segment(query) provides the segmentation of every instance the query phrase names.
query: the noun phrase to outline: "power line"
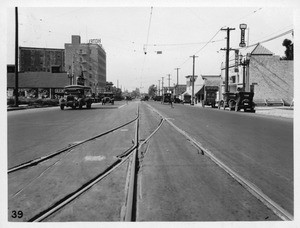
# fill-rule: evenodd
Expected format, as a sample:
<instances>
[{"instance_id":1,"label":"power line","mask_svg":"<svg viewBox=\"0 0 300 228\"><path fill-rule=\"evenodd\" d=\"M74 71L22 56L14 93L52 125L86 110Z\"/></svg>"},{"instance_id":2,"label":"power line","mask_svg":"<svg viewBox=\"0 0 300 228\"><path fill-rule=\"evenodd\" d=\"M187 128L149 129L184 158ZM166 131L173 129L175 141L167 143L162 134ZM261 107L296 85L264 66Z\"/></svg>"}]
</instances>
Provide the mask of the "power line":
<instances>
[{"instance_id":1,"label":"power line","mask_svg":"<svg viewBox=\"0 0 300 228\"><path fill-rule=\"evenodd\" d=\"M201 47L201 49L197 51L194 55L195 55L201 51L210 43L211 43L211 42L217 35L221 30L220 28L212 37L209 41L207 41L205 45ZM180 66L184 65L189 59L188 57L181 65L178 66Z\"/></svg>"},{"instance_id":2,"label":"power line","mask_svg":"<svg viewBox=\"0 0 300 228\"><path fill-rule=\"evenodd\" d=\"M293 32L295 30L291 29L287 31L278 35L263 41L258 42L251 45L240 48L236 48L239 49L244 49L255 46L259 44L265 43L278 38Z\"/></svg>"},{"instance_id":3,"label":"power line","mask_svg":"<svg viewBox=\"0 0 300 228\"><path fill-rule=\"evenodd\" d=\"M263 8L259 8L246 15L241 17L238 19L236 19L230 22L228 25L232 25L233 23L237 21L241 21L241 20L246 18L256 13L262 9Z\"/></svg>"},{"instance_id":4,"label":"power line","mask_svg":"<svg viewBox=\"0 0 300 228\"><path fill-rule=\"evenodd\" d=\"M223 28L226 26L224 26L220 29L218 30L214 36L199 50L193 55L196 55L197 54L205 48L217 35L221 30ZM261 10L263 8L257 8L259 9L255 10L252 12L238 19L239 20L243 19L250 16L251 15ZM189 59L188 57L180 66L184 65ZM236 21L238 20L235 20L230 23L231 24Z\"/></svg>"},{"instance_id":5,"label":"power line","mask_svg":"<svg viewBox=\"0 0 300 228\"><path fill-rule=\"evenodd\" d=\"M146 46L157 46L155 47L162 46L177 46L190 45L194 45L205 44L209 42L210 43L219 42L225 40L223 39L219 39L221 40L207 41L203 42L189 43L182 43L166 44L149 44Z\"/></svg>"},{"instance_id":6,"label":"power line","mask_svg":"<svg viewBox=\"0 0 300 228\"><path fill-rule=\"evenodd\" d=\"M147 49L150 32L150 29L152 17L153 7L151 7L150 17L149 22L147 36L146 44L144 46L144 53L147 54Z\"/></svg>"}]
</instances>

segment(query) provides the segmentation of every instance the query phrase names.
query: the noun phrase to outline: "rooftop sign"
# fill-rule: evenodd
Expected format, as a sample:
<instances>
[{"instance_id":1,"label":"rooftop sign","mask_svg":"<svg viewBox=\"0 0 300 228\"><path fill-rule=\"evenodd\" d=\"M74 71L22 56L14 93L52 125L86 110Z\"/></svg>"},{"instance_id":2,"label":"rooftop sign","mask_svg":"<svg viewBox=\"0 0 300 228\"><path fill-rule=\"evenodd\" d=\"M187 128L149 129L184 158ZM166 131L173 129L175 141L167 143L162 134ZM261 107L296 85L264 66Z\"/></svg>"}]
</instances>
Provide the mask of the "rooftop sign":
<instances>
[{"instance_id":1,"label":"rooftop sign","mask_svg":"<svg viewBox=\"0 0 300 228\"><path fill-rule=\"evenodd\" d=\"M101 46L101 39L91 39L90 38L89 43L94 44L99 44L97 45Z\"/></svg>"}]
</instances>

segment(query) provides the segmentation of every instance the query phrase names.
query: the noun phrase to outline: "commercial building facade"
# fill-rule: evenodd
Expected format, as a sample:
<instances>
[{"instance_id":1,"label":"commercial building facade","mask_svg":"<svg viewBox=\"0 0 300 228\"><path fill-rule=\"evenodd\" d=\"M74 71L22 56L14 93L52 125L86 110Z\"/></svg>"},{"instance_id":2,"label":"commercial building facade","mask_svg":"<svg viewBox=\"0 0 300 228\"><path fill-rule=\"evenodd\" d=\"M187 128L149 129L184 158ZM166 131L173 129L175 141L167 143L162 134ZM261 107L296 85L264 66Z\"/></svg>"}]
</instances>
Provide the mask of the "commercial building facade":
<instances>
[{"instance_id":1,"label":"commercial building facade","mask_svg":"<svg viewBox=\"0 0 300 228\"><path fill-rule=\"evenodd\" d=\"M230 92L235 92L240 89L245 85L245 91L254 91L254 100L257 104L262 102L266 104L274 102L282 101L282 104L289 105L292 103L294 96L293 90L294 90L294 60L283 60L278 56L275 55L269 50L260 44L257 44L251 51L247 50L245 66L239 66L237 72L233 66L229 70L229 83L228 87ZM224 80L225 68L222 68L222 77ZM224 85L222 88L222 92L224 92Z\"/></svg>"},{"instance_id":2,"label":"commercial building facade","mask_svg":"<svg viewBox=\"0 0 300 228\"><path fill-rule=\"evenodd\" d=\"M84 85L89 86L92 88L93 93L97 94L105 91L106 81L106 53L101 44L100 40L96 39L90 40L89 43L81 43L81 39L80 36L74 35L72 37L72 43L65 43L65 68L68 75L70 79L71 84L76 84L77 79L83 76L84 80Z\"/></svg>"}]
</instances>

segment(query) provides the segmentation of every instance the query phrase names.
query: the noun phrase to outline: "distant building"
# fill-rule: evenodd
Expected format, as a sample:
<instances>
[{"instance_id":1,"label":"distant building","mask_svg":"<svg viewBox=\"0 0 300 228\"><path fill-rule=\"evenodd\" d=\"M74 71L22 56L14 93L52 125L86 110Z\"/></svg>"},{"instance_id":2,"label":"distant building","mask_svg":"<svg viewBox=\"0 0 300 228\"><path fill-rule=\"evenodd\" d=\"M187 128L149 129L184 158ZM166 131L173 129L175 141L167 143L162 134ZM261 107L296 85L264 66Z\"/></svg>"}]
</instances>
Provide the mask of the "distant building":
<instances>
[{"instance_id":1,"label":"distant building","mask_svg":"<svg viewBox=\"0 0 300 228\"><path fill-rule=\"evenodd\" d=\"M211 86L218 87L220 91L221 81L221 75L201 75L201 76L203 80L203 85L202 85L200 90L199 90L195 93L196 101L199 102L201 101L201 95L203 100L204 88L206 86ZM218 101L220 97L219 90L216 95L217 95L216 100Z\"/></svg>"},{"instance_id":2,"label":"distant building","mask_svg":"<svg viewBox=\"0 0 300 228\"><path fill-rule=\"evenodd\" d=\"M182 84L183 85L179 84L174 86L175 93L175 97L177 97L177 98L183 93L186 91L186 85Z\"/></svg>"},{"instance_id":3,"label":"distant building","mask_svg":"<svg viewBox=\"0 0 300 228\"><path fill-rule=\"evenodd\" d=\"M186 75L186 88L185 92L180 95L179 98L185 102L187 102L188 103L192 101L192 96L193 82L192 78L193 79L192 75L188 75L187 77ZM196 75L194 75L194 100L197 104L197 100L195 94L202 88L203 84L203 80L198 80L197 82L198 76Z\"/></svg>"},{"instance_id":4,"label":"distant building","mask_svg":"<svg viewBox=\"0 0 300 228\"><path fill-rule=\"evenodd\" d=\"M86 86L90 86L95 94L101 93L105 91L106 81L106 53L101 44L100 40L94 39L89 41L89 43L81 43L81 38L77 35L72 35L72 43L65 43L65 68L68 74L72 79L72 83L75 84L78 77L82 76L85 78L84 83Z\"/></svg>"},{"instance_id":5,"label":"distant building","mask_svg":"<svg viewBox=\"0 0 300 228\"><path fill-rule=\"evenodd\" d=\"M65 71L64 67L65 59L65 53L64 49L44 48L23 47L19 47L19 71L22 72L47 72L58 73L63 72Z\"/></svg>"}]
</instances>

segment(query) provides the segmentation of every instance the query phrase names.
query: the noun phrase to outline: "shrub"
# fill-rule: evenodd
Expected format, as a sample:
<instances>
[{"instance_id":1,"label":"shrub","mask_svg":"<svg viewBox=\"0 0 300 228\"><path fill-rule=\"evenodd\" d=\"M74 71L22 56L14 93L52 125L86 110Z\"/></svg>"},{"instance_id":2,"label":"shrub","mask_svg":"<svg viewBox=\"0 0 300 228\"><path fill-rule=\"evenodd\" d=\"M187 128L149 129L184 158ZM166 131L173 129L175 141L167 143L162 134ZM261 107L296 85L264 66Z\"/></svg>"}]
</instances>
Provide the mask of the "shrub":
<instances>
[{"instance_id":1,"label":"shrub","mask_svg":"<svg viewBox=\"0 0 300 228\"><path fill-rule=\"evenodd\" d=\"M28 98L19 98L19 105L25 105L23 104L30 106L58 106L59 102L58 99L46 99ZM10 106L14 105L14 98L8 98L7 101L7 105Z\"/></svg>"}]
</instances>

